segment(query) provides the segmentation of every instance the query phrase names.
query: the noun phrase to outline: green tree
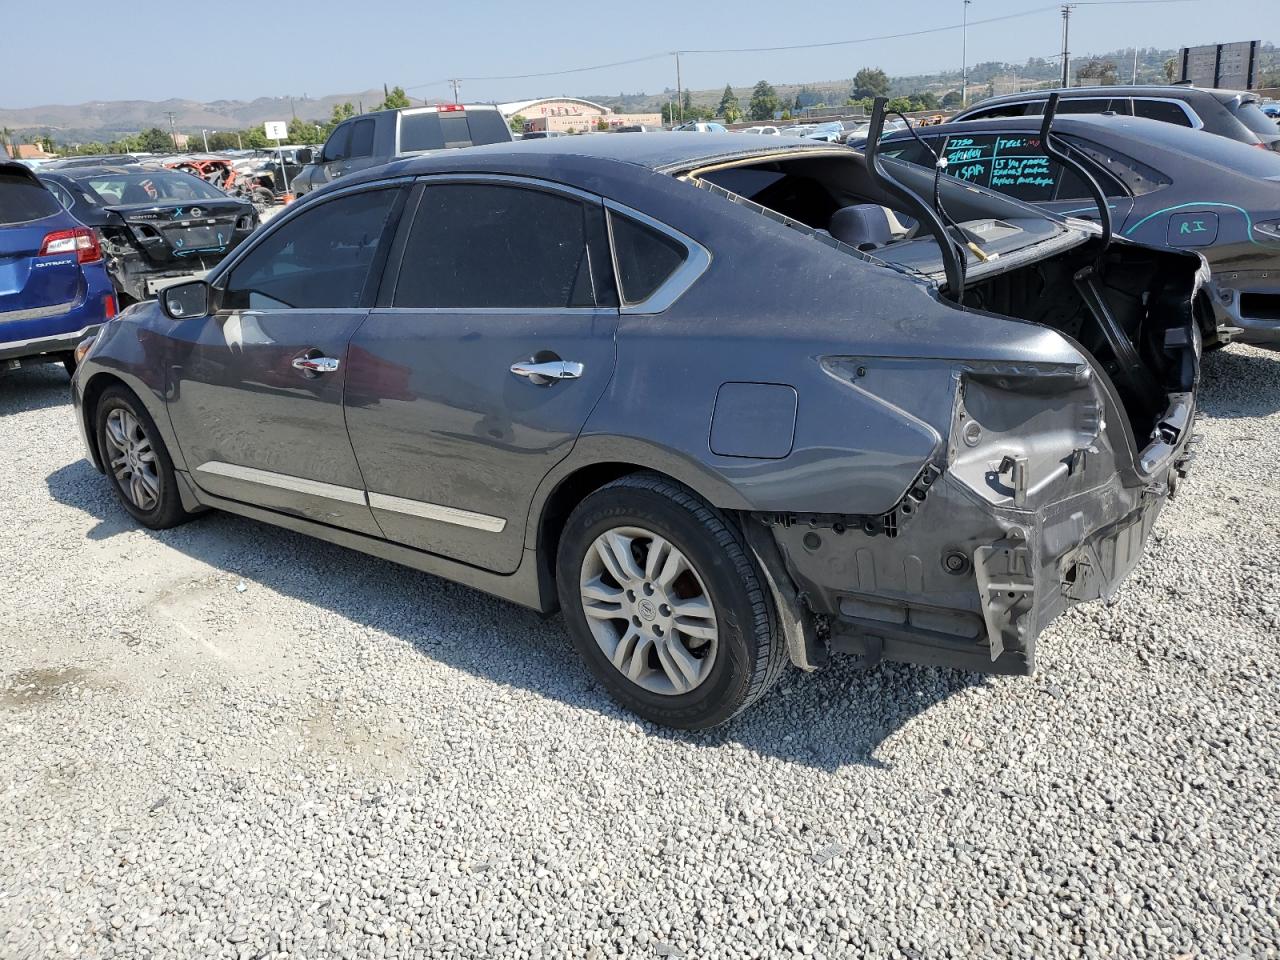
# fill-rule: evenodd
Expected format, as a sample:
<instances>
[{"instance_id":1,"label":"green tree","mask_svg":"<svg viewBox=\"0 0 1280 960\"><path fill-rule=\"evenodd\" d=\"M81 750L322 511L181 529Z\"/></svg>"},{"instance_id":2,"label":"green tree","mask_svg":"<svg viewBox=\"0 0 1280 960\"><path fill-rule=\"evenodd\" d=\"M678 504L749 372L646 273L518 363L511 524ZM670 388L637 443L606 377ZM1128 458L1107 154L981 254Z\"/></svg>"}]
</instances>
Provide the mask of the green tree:
<instances>
[{"instance_id":1,"label":"green tree","mask_svg":"<svg viewBox=\"0 0 1280 960\"><path fill-rule=\"evenodd\" d=\"M411 106L410 101L405 91L402 87L398 86L393 87L388 94L384 84L384 100L374 108L375 110L394 109L403 109Z\"/></svg>"},{"instance_id":2,"label":"green tree","mask_svg":"<svg viewBox=\"0 0 1280 960\"><path fill-rule=\"evenodd\" d=\"M775 112L779 110L781 105L775 88L766 81L762 79L754 86L748 108L749 118L753 120L765 120L772 119Z\"/></svg>"},{"instance_id":3,"label":"green tree","mask_svg":"<svg viewBox=\"0 0 1280 960\"><path fill-rule=\"evenodd\" d=\"M240 139L245 149L259 149L274 146L274 142L269 140L266 136L264 128L260 126L250 127L241 132Z\"/></svg>"},{"instance_id":4,"label":"green tree","mask_svg":"<svg viewBox=\"0 0 1280 960\"><path fill-rule=\"evenodd\" d=\"M734 123L741 119L742 112L740 103L729 84L726 84L722 97L717 109L717 114L729 123Z\"/></svg>"},{"instance_id":5,"label":"green tree","mask_svg":"<svg viewBox=\"0 0 1280 960\"><path fill-rule=\"evenodd\" d=\"M319 125L325 139L343 120L355 116L355 106L350 102L344 102L333 106L330 118L326 123Z\"/></svg>"},{"instance_id":6,"label":"green tree","mask_svg":"<svg viewBox=\"0 0 1280 960\"><path fill-rule=\"evenodd\" d=\"M288 138L291 143L298 144L317 144L323 142L324 136L318 123L295 117L288 122Z\"/></svg>"},{"instance_id":7,"label":"green tree","mask_svg":"<svg viewBox=\"0 0 1280 960\"><path fill-rule=\"evenodd\" d=\"M686 88L683 93L680 110L678 115L680 119L685 121L695 119L694 112L694 107L691 92Z\"/></svg>"},{"instance_id":8,"label":"green tree","mask_svg":"<svg viewBox=\"0 0 1280 960\"><path fill-rule=\"evenodd\" d=\"M1166 81L1171 84L1177 80L1181 70L1181 62L1179 57L1170 57L1163 62L1163 71Z\"/></svg>"},{"instance_id":9,"label":"green tree","mask_svg":"<svg viewBox=\"0 0 1280 960\"><path fill-rule=\"evenodd\" d=\"M1117 67L1113 62L1092 57L1076 72L1080 82L1101 85L1113 85L1117 83L1118 77Z\"/></svg>"},{"instance_id":10,"label":"green tree","mask_svg":"<svg viewBox=\"0 0 1280 960\"><path fill-rule=\"evenodd\" d=\"M941 104L942 108L951 109L961 107L962 96L959 90L953 90L947 92L942 99Z\"/></svg>"},{"instance_id":11,"label":"green tree","mask_svg":"<svg viewBox=\"0 0 1280 960\"><path fill-rule=\"evenodd\" d=\"M6 156L13 158L17 155L16 143L13 138L13 133L11 129L7 127L0 128L0 148L3 148Z\"/></svg>"},{"instance_id":12,"label":"green tree","mask_svg":"<svg viewBox=\"0 0 1280 960\"><path fill-rule=\"evenodd\" d=\"M175 151L174 141L170 134L158 127L153 127L141 132L138 136L136 149L142 152L157 153L171 153Z\"/></svg>"},{"instance_id":13,"label":"green tree","mask_svg":"<svg viewBox=\"0 0 1280 960\"><path fill-rule=\"evenodd\" d=\"M517 114L508 119L508 125L512 132L518 134L523 132L526 119L523 115Z\"/></svg>"},{"instance_id":14,"label":"green tree","mask_svg":"<svg viewBox=\"0 0 1280 960\"><path fill-rule=\"evenodd\" d=\"M802 103L799 94L797 94L792 102L791 107L792 112L798 114L802 110L804 105Z\"/></svg>"},{"instance_id":15,"label":"green tree","mask_svg":"<svg viewBox=\"0 0 1280 960\"><path fill-rule=\"evenodd\" d=\"M890 88L890 81L885 71L879 68L861 68L855 76L851 95L855 99L873 98L879 96L887 96Z\"/></svg>"},{"instance_id":16,"label":"green tree","mask_svg":"<svg viewBox=\"0 0 1280 960\"><path fill-rule=\"evenodd\" d=\"M603 116L597 119L595 127L596 131L601 132L605 132L610 129L608 121Z\"/></svg>"}]
</instances>

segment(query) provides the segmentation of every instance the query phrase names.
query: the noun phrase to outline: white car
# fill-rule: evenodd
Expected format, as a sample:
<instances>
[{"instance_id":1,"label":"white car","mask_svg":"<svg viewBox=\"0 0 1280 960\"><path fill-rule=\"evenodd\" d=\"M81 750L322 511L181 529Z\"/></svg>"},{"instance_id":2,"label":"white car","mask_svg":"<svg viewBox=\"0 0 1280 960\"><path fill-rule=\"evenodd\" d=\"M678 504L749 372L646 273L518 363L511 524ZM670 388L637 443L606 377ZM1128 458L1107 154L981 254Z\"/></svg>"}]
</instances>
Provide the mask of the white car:
<instances>
[{"instance_id":1,"label":"white car","mask_svg":"<svg viewBox=\"0 0 1280 960\"><path fill-rule=\"evenodd\" d=\"M672 128L676 131L683 132L712 133L727 133L727 128L720 123L701 121L691 121Z\"/></svg>"},{"instance_id":2,"label":"white car","mask_svg":"<svg viewBox=\"0 0 1280 960\"><path fill-rule=\"evenodd\" d=\"M750 134L765 135L779 135L779 130L776 126L768 125L757 125L745 129L739 132Z\"/></svg>"}]
</instances>

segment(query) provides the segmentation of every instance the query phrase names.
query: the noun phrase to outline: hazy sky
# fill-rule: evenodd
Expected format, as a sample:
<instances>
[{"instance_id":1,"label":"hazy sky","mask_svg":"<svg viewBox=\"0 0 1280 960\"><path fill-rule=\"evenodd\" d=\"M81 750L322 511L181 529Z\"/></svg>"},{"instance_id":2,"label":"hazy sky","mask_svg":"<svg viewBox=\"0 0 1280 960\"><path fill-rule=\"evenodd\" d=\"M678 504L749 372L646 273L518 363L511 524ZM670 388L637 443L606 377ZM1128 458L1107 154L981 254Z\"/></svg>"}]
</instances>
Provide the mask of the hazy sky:
<instances>
[{"instance_id":1,"label":"hazy sky","mask_svg":"<svg viewBox=\"0 0 1280 960\"><path fill-rule=\"evenodd\" d=\"M617 4L562 0L523 3L480 0L436 4L362 0L227 1L213 4L178 0L128 0L107 17L101 0L64 0L54 5L0 0L4 78L0 83L0 107L126 99L249 99L259 96L343 93L399 83L419 98L447 97L442 78L526 74L589 66L674 50L767 46L851 39L960 24L963 0L876 0L872 2L736 0L732 3L658 0ZM897 75L960 67L962 38L958 30L806 51L686 55L682 59L683 85L695 88L749 84L761 78L782 82L844 78L871 64ZM1177 47L1188 44L1274 38L1280 7L1278 0L1191 0L1155 4L1079 5L1072 18L1072 52L1081 54L1131 46ZM1055 55L1061 46L1058 4L1033 0L971 0L970 21L1025 13L1002 22L969 27L969 62ZM547 95L657 91L676 84L673 59L668 57L563 76L464 82L462 99L503 100Z\"/></svg>"}]
</instances>

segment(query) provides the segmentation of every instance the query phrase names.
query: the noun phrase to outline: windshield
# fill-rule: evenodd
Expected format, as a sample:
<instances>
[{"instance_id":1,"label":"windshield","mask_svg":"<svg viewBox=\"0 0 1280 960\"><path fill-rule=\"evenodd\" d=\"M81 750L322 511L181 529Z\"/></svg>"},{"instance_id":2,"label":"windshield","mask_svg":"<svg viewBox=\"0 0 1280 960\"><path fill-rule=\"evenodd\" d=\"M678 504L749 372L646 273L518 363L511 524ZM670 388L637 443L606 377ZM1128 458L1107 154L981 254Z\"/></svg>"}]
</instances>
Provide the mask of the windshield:
<instances>
[{"instance_id":1,"label":"windshield","mask_svg":"<svg viewBox=\"0 0 1280 960\"><path fill-rule=\"evenodd\" d=\"M149 171L149 172L101 174L80 180L80 184L93 201L106 205L151 203L155 202L212 200L227 199L226 195L199 178L185 173L168 171Z\"/></svg>"}]
</instances>

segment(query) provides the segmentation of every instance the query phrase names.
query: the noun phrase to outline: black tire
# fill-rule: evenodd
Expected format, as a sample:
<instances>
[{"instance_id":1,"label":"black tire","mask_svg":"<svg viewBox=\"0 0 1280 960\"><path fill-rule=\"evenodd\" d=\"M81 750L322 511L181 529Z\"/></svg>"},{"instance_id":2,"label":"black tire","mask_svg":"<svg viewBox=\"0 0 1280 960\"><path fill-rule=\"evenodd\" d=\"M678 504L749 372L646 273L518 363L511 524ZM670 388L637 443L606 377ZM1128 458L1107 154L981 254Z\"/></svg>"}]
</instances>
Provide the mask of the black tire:
<instances>
[{"instance_id":1,"label":"black tire","mask_svg":"<svg viewBox=\"0 0 1280 960\"><path fill-rule=\"evenodd\" d=\"M93 415L94 429L100 455L113 490L124 508L140 523L151 529L164 529L184 523L193 516L183 508L174 472L173 464L154 421L135 394L123 386L113 385L104 390L98 400ZM111 463L113 446L107 435L108 418L116 410L125 411L133 417L154 454L155 475L158 482L158 493L155 497L155 504L148 509L141 508L125 490Z\"/></svg>"},{"instance_id":2,"label":"black tire","mask_svg":"<svg viewBox=\"0 0 1280 960\"><path fill-rule=\"evenodd\" d=\"M656 724L687 729L703 729L724 723L757 701L780 677L787 658L768 591L737 529L725 516L682 485L653 473L626 475L594 492L578 505L567 520L557 554L557 583L562 610L572 641L594 675L623 707ZM613 528L638 527L661 536L687 557L705 586L718 625L717 651L704 679L685 693L655 693L631 681L612 663L589 627L580 588L584 561L597 538Z\"/></svg>"}]
</instances>

